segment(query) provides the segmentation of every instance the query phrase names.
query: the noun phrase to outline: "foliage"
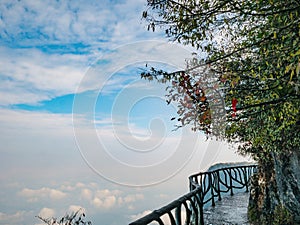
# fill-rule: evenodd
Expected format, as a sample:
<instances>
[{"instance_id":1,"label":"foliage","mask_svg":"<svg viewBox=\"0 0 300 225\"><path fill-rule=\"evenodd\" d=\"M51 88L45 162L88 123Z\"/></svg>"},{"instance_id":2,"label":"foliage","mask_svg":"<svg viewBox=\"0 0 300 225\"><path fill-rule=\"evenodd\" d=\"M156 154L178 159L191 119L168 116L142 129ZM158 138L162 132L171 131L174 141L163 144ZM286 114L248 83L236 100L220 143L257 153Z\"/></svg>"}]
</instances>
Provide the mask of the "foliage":
<instances>
[{"instance_id":1,"label":"foliage","mask_svg":"<svg viewBox=\"0 0 300 225\"><path fill-rule=\"evenodd\" d=\"M275 210L274 215L274 225L282 225L282 224L286 225L290 225L294 224L292 215L289 212L283 205L278 205Z\"/></svg>"},{"instance_id":2,"label":"foliage","mask_svg":"<svg viewBox=\"0 0 300 225\"><path fill-rule=\"evenodd\" d=\"M149 22L149 28L164 27L169 38L180 43L194 46L199 51L204 52L203 61L198 59L197 63L183 71L165 72L152 68L143 73L142 77L150 80L154 78L159 81L171 81L168 93L168 101L176 101L179 106L178 114L181 125L192 124L194 130L201 130L208 134L213 134L233 142L240 143L240 152L250 154L258 159L263 158L271 152L288 154L292 151L299 149L300 137L300 100L299 90L300 79L300 0L255 0L148 0L148 9L143 13L143 17ZM224 99L224 114L215 111L219 108L214 106L213 99L209 99L208 90L212 90ZM214 81L213 89L207 88L207 83L203 84L204 77L211 77ZM218 133L213 129L218 128Z\"/></svg>"},{"instance_id":3,"label":"foliage","mask_svg":"<svg viewBox=\"0 0 300 225\"><path fill-rule=\"evenodd\" d=\"M219 89L219 81L217 76L206 66L204 62L198 59L195 56L191 59L186 59L187 69L184 71L177 71L169 73L153 68L141 74L142 78L153 80L154 79L165 84L167 81L171 81L166 89L167 93L167 105L172 102L177 104L177 118L173 116L172 120L177 120L176 129L180 128L188 124L192 125L192 130L196 131L200 130L204 131L208 135L220 136L220 131L225 128L223 126L226 113L224 105L223 93L221 89Z\"/></svg>"},{"instance_id":4,"label":"foliage","mask_svg":"<svg viewBox=\"0 0 300 225\"><path fill-rule=\"evenodd\" d=\"M40 216L37 216L37 219L38 218L46 224L49 225L92 225L91 221L85 221L85 213L81 210L83 209L79 209L79 210L70 214L68 214L64 216L60 219L54 218L44 218Z\"/></svg>"}]
</instances>

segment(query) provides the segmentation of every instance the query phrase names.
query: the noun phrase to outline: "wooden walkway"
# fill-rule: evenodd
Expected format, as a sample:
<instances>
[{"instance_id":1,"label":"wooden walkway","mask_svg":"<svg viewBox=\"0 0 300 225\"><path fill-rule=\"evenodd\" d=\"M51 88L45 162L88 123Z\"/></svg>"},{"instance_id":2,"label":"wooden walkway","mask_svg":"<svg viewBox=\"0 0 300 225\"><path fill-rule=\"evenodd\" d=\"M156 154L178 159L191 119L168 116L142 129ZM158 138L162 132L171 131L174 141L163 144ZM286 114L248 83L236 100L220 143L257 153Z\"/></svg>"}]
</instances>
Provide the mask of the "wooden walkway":
<instances>
[{"instance_id":1,"label":"wooden walkway","mask_svg":"<svg viewBox=\"0 0 300 225\"><path fill-rule=\"evenodd\" d=\"M210 207L204 210L204 217L205 225L250 225L247 218L247 209L249 198L249 192L239 192L241 193L237 193L232 196L224 196L222 200L220 201L216 201L216 206L214 207Z\"/></svg>"}]
</instances>

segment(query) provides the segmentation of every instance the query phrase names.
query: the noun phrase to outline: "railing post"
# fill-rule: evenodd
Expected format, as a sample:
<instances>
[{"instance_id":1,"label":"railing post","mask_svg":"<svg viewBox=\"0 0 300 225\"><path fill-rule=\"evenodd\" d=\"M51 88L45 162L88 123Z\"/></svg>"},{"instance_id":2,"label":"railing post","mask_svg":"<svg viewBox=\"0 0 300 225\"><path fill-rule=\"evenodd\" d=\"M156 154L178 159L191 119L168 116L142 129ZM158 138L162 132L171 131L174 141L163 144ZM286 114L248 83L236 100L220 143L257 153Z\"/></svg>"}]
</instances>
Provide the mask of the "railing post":
<instances>
[{"instance_id":1,"label":"railing post","mask_svg":"<svg viewBox=\"0 0 300 225\"><path fill-rule=\"evenodd\" d=\"M244 170L244 177L246 189L246 192L249 192L248 181L248 175L247 177L248 172L248 168L245 167Z\"/></svg>"},{"instance_id":2,"label":"railing post","mask_svg":"<svg viewBox=\"0 0 300 225\"><path fill-rule=\"evenodd\" d=\"M199 212L200 216L199 214L200 220L200 225L204 225L204 215L203 206L204 208L203 202L202 193L200 197L200 192L199 194L200 203L199 208Z\"/></svg>"},{"instance_id":3,"label":"railing post","mask_svg":"<svg viewBox=\"0 0 300 225\"><path fill-rule=\"evenodd\" d=\"M217 172L217 184L218 196L218 200L221 201L222 200L221 196L220 183L220 178L219 169Z\"/></svg>"},{"instance_id":4,"label":"railing post","mask_svg":"<svg viewBox=\"0 0 300 225\"><path fill-rule=\"evenodd\" d=\"M229 167L229 175L230 189L230 195L233 196L233 191L232 178L231 170Z\"/></svg>"},{"instance_id":5,"label":"railing post","mask_svg":"<svg viewBox=\"0 0 300 225\"><path fill-rule=\"evenodd\" d=\"M176 224L181 225L182 224L181 221L181 206L180 204L177 208L176 206L175 214Z\"/></svg>"},{"instance_id":6,"label":"railing post","mask_svg":"<svg viewBox=\"0 0 300 225\"><path fill-rule=\"evenodd\" d=\"M215 206L214 195L213 180L213 176L212 178L213 174L212 172L210 173L209 174L209 184L211 191L212 204L213 208Z\"/></svg>"}]
</instances>

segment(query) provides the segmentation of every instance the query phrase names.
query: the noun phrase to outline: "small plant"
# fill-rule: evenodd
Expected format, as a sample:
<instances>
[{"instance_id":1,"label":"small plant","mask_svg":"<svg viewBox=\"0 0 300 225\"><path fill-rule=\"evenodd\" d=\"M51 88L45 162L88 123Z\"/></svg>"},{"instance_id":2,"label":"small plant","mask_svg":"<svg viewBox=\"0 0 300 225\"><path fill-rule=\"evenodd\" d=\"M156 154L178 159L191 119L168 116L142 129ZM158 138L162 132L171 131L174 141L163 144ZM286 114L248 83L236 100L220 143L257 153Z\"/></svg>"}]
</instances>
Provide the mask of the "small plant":
<instances>
[{"instance_id":1,"label":"small plant","mask_svg":"<svg viewBox=\"0 0 300 225\"><path fill-rule=\"evenodd\" d=\"M79 210L70 214L67 214L60 219L54 218L55 217L49 218L44 218L40 216L35 216L39 219L48 225L92 225L91 221L85 221L85 213L84 213L82 208L79 209Z\"/></svg>"},{"instance_id":2,"label":"small plant","mask_svg":"<svg viewBox=\"0 0 300 225\"><path fill-rule=\"evenodd\" d=\"M274 212L274 225L292 225L293 223L293 219L289 211L282 205L277 205Z\"/></svg>"}]
</instances>

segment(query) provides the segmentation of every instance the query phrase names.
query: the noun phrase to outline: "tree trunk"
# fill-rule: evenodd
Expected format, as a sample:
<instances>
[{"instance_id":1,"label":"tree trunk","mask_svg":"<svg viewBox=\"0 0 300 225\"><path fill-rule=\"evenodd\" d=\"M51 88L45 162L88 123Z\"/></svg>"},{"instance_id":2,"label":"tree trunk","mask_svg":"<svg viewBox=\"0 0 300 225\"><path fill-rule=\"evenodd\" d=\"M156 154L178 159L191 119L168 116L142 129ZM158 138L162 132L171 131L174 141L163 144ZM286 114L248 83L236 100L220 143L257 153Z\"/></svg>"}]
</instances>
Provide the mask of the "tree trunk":
<instances>
[{"instance_id":1,"label":"tree trunk","mask_svg":"<svg viewBox=\"0 0 300 225\"><path fill-rule=\"evenodd\" d=\"M259 162L257 174L252 177L252 186L250 195L249 208L248 213L250 222L253 224L272 224L277 225L300 224L300 151L296 151L289 154L275 154L267 158L271 159L263 162Z\"/></svg>"}]
</instances>

